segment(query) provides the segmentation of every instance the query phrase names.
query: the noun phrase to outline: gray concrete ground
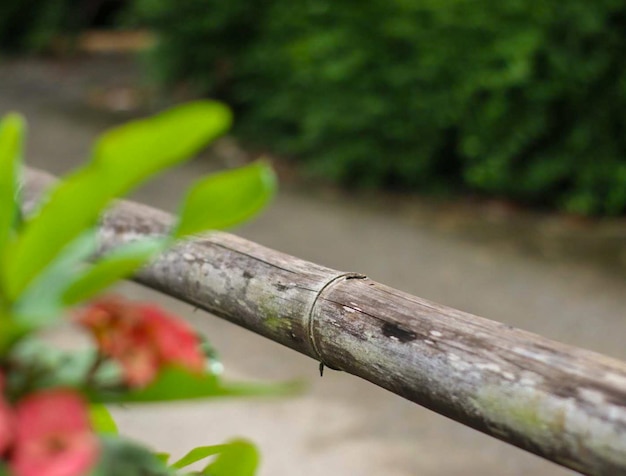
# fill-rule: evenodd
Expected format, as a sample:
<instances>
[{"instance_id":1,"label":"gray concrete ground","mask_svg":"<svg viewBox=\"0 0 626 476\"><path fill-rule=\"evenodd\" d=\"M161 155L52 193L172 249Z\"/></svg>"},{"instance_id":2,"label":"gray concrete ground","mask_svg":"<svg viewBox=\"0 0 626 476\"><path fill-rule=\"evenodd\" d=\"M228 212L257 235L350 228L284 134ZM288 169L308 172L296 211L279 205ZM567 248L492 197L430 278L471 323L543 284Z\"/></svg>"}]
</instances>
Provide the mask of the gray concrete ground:
<instances>
[{"instance_id":1,"label":"gray concrete ground","mask_svg":"<svg viewBox=\"0 0 626 476\"><path fill-rule=\"evenodd\" d=\"M469 220L464 212L429 214L427 205L404 201L402 206L379 195L362 200L343 193L322 193L287 185L267 213L238 231L242 235L267 246L338 269L362 272L379 281L417 295L569 343L626 360L626 282L623 274L560 254L558 259L547 259L512 244L523 234L518 226L494 239L493 229L508 229L488 211L469 212L473 229L484 228L484 234L465 236L453 223ZM133 298L155 300L196 323L220 350L230 378L270 380L301 379L308 383L308 391L300 396L282 399L257 399L115 409L122 431L148 442L157 448L179 454L195 445L218 442L236 436L245 436L256 442L264 455L260 475L387 475L391 476L520 475L564 475L570 472L419 407L355 377L330 371L320 380L316 362L202 312L193 312L191 307L129 283L119 289ZM95 110L99 97L136 83L134 70L128 60L82 60L62 63L40 61L0 63L0 111L21 110L29 119L28 163L59 174L87 155L91 139L116 117ZM172 211L186 184L213 167L205 160L197 160L142 189L135 198ZM545 226L545 222L526 220L521 228ZM122 105L134 98L122 95Z\"/></svg>"}]
</instances>

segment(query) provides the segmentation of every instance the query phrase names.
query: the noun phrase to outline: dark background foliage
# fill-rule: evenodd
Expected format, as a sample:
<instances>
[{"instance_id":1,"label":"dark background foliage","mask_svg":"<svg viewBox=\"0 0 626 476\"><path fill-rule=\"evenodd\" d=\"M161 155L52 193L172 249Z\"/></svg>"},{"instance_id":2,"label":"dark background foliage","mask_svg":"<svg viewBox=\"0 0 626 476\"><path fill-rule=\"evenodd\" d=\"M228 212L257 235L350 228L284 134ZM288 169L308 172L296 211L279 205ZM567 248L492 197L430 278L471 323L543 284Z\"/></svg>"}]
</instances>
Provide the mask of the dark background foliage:
<instances>
[{"instance_id":1,"label":"dark background foliage","mask_svg":"<svg viewBox=\"0 0 626 476\"><path fill-rule=\"evenodd\" d=\"M66 24L67 14L70 8L70 2L66 0L3 0L0 5L0 45L4 53L31 52L40 50L49 44L55 34L69 26Z\"/></svg>"},{"instance_id":2,"label":"dark background foliage","mask_svg":"<svg viewBox=\"0 0 626 476\"><path fill-rule=\"evenodd\" d=\"M68 40L86 27L112 27L116 25L119 19L124 17L123 12L131 6L132 1L124 0L1 0L0 5L0 52L7 54L37 53L47 49L62 35Z\"/></svg>"},{"instance_id":3,"label":"dark background foliage","mask_svg":"<svg viewBox=\"0 0 626 476\"><path fill-rule=\"evenodd\" d=\"M568 0L556 3L533 0L435 0L301 1L136 0L129 3L133 20L156 31L160 40L151 55L152 75L165 84L184 83L200 93L227 100L237 110L237 134L250 144L305 161L314 171L348 184L409 189L425 193L472 192L585 214L623 214L626 210L626 6L622 0ZM7 34L7 25L0 26L2 42ZM24 36L39 39L41 33Z\"/></svg>"}]
</instances>

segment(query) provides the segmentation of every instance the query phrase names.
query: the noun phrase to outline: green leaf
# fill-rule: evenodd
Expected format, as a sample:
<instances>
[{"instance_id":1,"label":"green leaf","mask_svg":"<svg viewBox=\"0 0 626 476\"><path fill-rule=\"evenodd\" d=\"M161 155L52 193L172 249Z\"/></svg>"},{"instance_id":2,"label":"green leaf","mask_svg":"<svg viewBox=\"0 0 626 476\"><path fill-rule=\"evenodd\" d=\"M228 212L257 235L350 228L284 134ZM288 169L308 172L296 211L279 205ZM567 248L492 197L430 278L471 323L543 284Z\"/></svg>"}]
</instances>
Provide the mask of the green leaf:
<instances>
[{"instance_id":1,"label":"green leaf","mask_svg":"<svg viewBox=\"0 0 626 476\"><path fill-rule=\"evenodd\" d=\"M114 170L119 174L118 179L123 189L129 188L153 174L167 167L175 165L197 153L203 147L227 131L231 124L231 114L228 108L220 103L212 101L199 101L175 107L151 118L130 123L112 130L102 136L95 147L94 163L105 168Z\"/></svg>"},{"instance_id":2,"label":"green leaf","mask_svg":"<svg viewBox=\"0 0 626 476\"><path fill-rule=\"evenodd\" d=\"M161 452L157 452L153 454L164 464L167 464L171 456L169 453Z\"/></svg>"},{"instance_id":3,"label":"green leaf","mask_svg":"<svg viewBox=\"0 0 626 476\"><path fill-rule=\"evenodd\" d=\"M94 170L82 169L58 184L38 213L25 221L22 232L17 241L7 248L5 272L3 276L9 298L15 300L39 273L54 259L67 243L72 241L84 230L95 225L98 214L107 201L107 194L100 185Z\"/></svg>"},{"instance_id":4,"label":"green leaf","mask_svg":"<svg viewBox=\"0 0 626 476\"><path fill-rule=\"evenodd\" d=\"M18 185L18 172L22 158L23 137L25 132L25 122L21 116L15 113L6 115L0 123L0 250L2 250L9 237L18 213L17 193ZM2 262L2 257L0 252L0 265Z\"/></svg>"},{"instance_id":5,"label":"green leaf","mask_svg":"<svg viewBox=\"0 0 626 476\"><path fill-rule=\"evenodd\" d=\"M175 473L169 469L157 456L147 449L127 440L116 437L108 436L101 437L102 445L102 450L100 460L97 466L92 472L90 476L161 476L174 476Z\"/></svg>"},{"instance_id":6,"label":"green leaf","mask_svg":"<svg viewBox=\"0 0 626 476\"><path fill-rule=\"evenodd\" d=\"M113 198L124 194L157 172L181 162L195 153L204 145L224 132L230 124L230 114L226 106L207 100L177 107L148 119L132 122L105 133L96 144L93 161L58 184L37 214L26 221L20 239L7 251L7 264L4 275L9 298L15 299L44 267L53 260L63 246L87 228L95 225L100 214Z\"/></svg>"},{"instance_id":7,"label":"green leaf","mask_svg":"<svg viewBox=\"0 0 626 476\"><path fill-rule=\"evenodd\" d=\"M218 476L254 476L258 467L260 457L255 445L245 440L237 439L230 442L224 445L220 445L222 448L215 461L208 465L202 472L203 475Z\"/></svg>"},{"instance_id":8,"label":"green leaf","mask_svg":"<svg viewBox=\"0 0 626 476\"><path fill-rule=\"evenodd\" d=\"M195 448L189 452L182 458L174 463L171 467L176 469L180 469L195 463L211 456L217 455L217 459L202 470L202 474L218 476L254 476L259 463L259 453L255 446L251 443L245 440L237 439L221 445L205 446Z\"/></svg>"},{"instance_id":9,"label":"green leaf","mask_svg":"<svg viewBox=\"0 0 626 476\"><path fill-rule=\"evenodd\" d=\"M0 355L4 355L7 349L9 348L29 331L27 327L12 320L11 321L11 316L4 314L0 310Z\"/></svg>"},{"instance_id":10,"label":"green leaf","mask_svg":"<svg viewBox=\"0 0 626 476\"><path fill-rule=\"evenodd\" d=\"M101 404L91 404L89 407L89 413L91 422L96 432L103 434L118 435L118 428L112 416L107 408Z\"/></svg>"},{"instance_id":11,"label":"green leaf","mask_svg":"<svg viewBox=\"0 0 626 476\"><path fill-rule=\"evenodd\" d=\"M247 166L215 174L199 181L190 190L183 205L180 215L180 221L173 236L180 237L201 232L212 229L224 229L240 223L254 215L268 203L276 191L276 177L271 167L265 161L258 161Z\"/></svg>"},{"instance_id":12,"label":"green leaf","mask_svg":"<svg viewBox=\"0 0 626 476\"><path fill-rule=\"evenodd\" d=\"M291 382L276 384L224 384L217 376L210 374L199 375L178 367L170 366L162 370L154 382L142 389L120 393L103 393L91 395L91 400L106 403L135 403L168 401L231 396L277 396L293 394L301 389L301 385L296 382Z\"/></svg>"},{"instance_id":13,"label":"green leaf","mask_svg":"<svg viewBox=\"0 0 626 476\"><path fill-rule=\"evenodd\" d=\"M117 248L88 268L72 281L63 294L62 299L64 305L69 306L90 299L114 283L129 276L164 249L170 240L163 238L154 238L146 239L125 244Z\"/></svg>"},{"instance_id":14,"label":"green leaf","mask_svg":"<svg viewBox=\"0 0 626 476\"><path fill-rule=\"evenodd\" d=\"M61 253L33 280L26 290L22 292L14 306L13 313L18 322L33 327L43 326L60 317L65 306L62 299L68 285L73 282L77 274L86 266L85 262L96 249L96 230L88 230L62 249Z\"/></svg>"},{"instance_id":15,"label":"green leaf","mask_svg":"<svg viewBox=\"0 0 626 476\"><path fill-rule=\"evenodd\" d=\"M220 453L226 445L214 445L210 446L205 446L197 447L191 450L183 457L171 465L170 467L176 469L180 469L190 465L196 462L206 458Z\"/></svg>"}]
</instances>

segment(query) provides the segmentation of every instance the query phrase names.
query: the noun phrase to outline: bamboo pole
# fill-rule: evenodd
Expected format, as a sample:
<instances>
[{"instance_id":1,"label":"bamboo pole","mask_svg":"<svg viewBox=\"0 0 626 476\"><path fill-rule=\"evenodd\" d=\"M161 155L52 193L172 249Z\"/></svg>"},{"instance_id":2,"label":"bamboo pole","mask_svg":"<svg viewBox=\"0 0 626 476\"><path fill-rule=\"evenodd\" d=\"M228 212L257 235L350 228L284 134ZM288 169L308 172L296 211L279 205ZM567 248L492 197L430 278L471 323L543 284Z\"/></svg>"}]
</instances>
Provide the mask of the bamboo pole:
<instances>
[{"instance_id":1,"label":"bamboo pole","mask_svg":"<svg viewBox=\"0 0 626 476\"><path fill-rule=\"evenodd\" d=\"M478 317L398 291L355 273L343 273L287 255L226 233L215 233L181 243L137 274L136 281L199 307L304 354L329 367L349 372L450 418L557 463L588 475L626 475L626 363L596 353L565 345L501 323ZM164 234L173 223L170 214L131 202L121 202L102 219L100 254L142 236ZM28 171L24 193L24 209L29 210L54 178L39 171Z\"/></svg>"}]
</instances>

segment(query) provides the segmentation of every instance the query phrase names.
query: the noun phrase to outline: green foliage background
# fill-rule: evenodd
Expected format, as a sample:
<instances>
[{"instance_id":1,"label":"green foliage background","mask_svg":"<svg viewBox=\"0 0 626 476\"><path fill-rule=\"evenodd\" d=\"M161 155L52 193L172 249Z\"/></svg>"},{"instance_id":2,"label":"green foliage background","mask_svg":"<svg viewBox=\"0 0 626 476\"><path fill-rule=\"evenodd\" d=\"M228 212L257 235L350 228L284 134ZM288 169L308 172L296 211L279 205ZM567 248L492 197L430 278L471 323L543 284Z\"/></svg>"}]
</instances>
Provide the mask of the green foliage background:
<instances>
[{"instance_id":1,"label":"green foliage background","mask_svg":"<svg viewBox=\"0 0 626 476\"><path fill-rule=\"evenodd\" d=\"M1 0L0 5L0 51L7 53L26 52L34 52L39 51L48 45L57 33L74 29L78 26L75 14L76 7L71 0Z\"/></svg>"},{"instance_id":2,"label":"green foliage background","mask_svg":"<svg viewBox=\"0 0 626 476\"><path fill-rule=\"evenodd\" d=\"M345 0L261 1L173 0L135 0L129 3L135 23L155 29L161 39L151 55L151 76L168 85L182 81L198 92L225 100L236 109L236 132L250 143L305 161L314 171L347 184L411 189L431 193L471 192L508 198L535 205L556 207L583 214L623 214L626 210L626 27L626 3L622 0L566 0L557 3L540 0ZM51 30L67 20L67 0L26 0L32 8L23 8L24 1L6 0L0 16L0 46L14 45L18 22L30 26L17 44L41 45Z\"/></svg>"},{"instance_id":3,"label":"green foliage background","mask_svg":"<svg viewBox=\"0 0 626 476\"><path fill-rule=\"evenodd\" d=\"M626 210L626 51L626 4L621 0L568 0L556 3L539 0L379 0L334 2L330 0L248 2L205 0L138 0L135 13L159 33L161 42L152 55L160 78L168 82L184 80L203 93L223 97L236 107L240 134L252 142L307 160L315 170L344 182L370 186L396 186L431 192L469 190L587 214L620 214Z\"/></svg>"}]
</instances>

